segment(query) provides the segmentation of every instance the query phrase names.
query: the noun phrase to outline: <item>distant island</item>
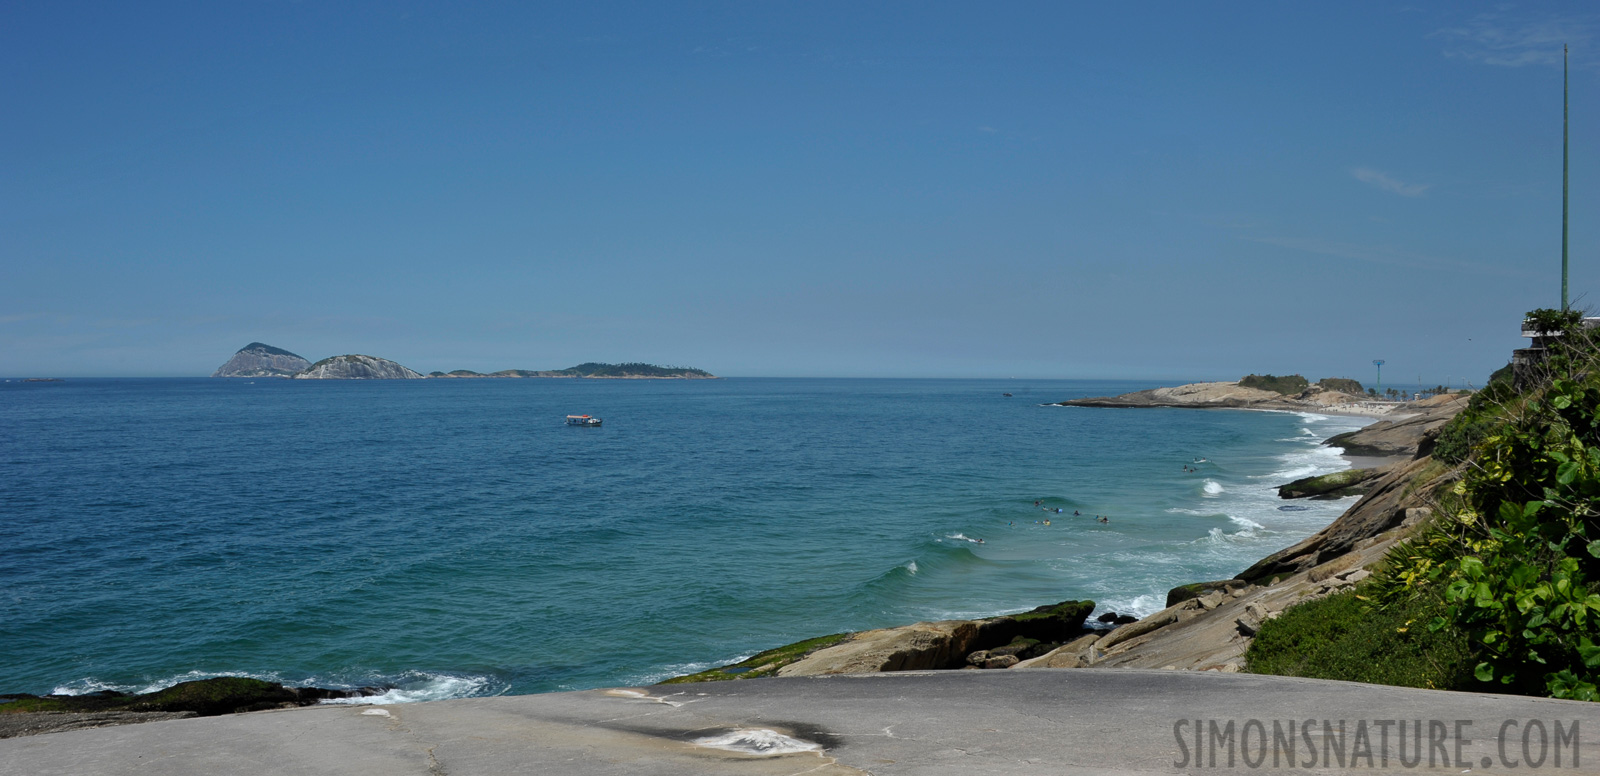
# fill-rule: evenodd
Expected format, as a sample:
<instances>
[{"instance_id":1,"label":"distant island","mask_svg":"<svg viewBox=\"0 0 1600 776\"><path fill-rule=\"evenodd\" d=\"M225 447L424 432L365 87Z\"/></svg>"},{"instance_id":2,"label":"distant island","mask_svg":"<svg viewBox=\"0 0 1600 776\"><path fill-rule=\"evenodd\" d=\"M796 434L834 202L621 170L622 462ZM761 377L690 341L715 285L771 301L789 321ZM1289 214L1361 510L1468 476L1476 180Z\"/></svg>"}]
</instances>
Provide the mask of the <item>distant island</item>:
<instances>
[{"instance_id":1,"label":"distant island","mask_svg":"<svg viewBox=\"0 0 1600 776\"><path fill-rule=\"evenodd\" d=\"M549 371L505 370L487 374L466 370L457 370L449 373L433 372L426 375L431 378L574 378L635 379L715 379L715 375L700 369L684 367L664 367L651 364L633 362L618 364L588 362L566 369Z\"/></svg>"},{"instance_id":2,"label":"distant island","mask_svg":"<svg viewBox=\"0 0 1600 776\"><path fill-rule=\"evenodd\" d=\"M311 366L311 361L289 351L258 342L252 342L239 350L225 363L213 372L212 377L289 377Z\"/></svg>"},{"instance_id":3,"label":"distant island","mask_svg":"<svg viewBox=\"0 0 1600 776\"><path fill-rule=\"evenodd\" d=\"M236 352L232 358L213 373L211 377L277 377L293 379L364 379L533 378L634 379L716 379L715 375L700 369L688 367L668 367L636 362L616 364L589 362L561 370L533 370L511 369L488 373L460 370L422 374L390 360L367 355L349 354L330 357L313 363L295 353L259 342L253 342Z\"/></svg>"}]
</instances>

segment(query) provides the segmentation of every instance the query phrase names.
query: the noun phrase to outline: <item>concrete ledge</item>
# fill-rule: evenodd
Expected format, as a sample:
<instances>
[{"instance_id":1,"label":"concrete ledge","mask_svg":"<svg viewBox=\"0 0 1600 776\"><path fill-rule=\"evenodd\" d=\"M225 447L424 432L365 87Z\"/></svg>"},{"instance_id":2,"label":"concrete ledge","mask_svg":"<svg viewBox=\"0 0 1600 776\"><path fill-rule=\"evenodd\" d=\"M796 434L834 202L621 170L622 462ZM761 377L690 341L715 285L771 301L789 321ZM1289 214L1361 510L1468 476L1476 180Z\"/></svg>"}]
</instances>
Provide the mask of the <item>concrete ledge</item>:
<instances>
[{"instance_id":1,"label":"concrete ledge","mask_svg":"<svg viewBox=\"0 0 1600 776\"><path fill-rule=\"evenodd\" d=\"M1560 773L1600 773L1600 704L1406 689L1289 678L1179 671L1042 669L1026 671L916 672L777 679L475 699L395 706L329 706L76 731L0 740L0 773L32 776L130 774L401 774L465 776L476 774L1054 774L1169 773L1194 770L1194 719L1208 737L1210 720L1240 733L1248 720L1261 720L1270 736L1274 725L1316 720L1309 740L1296 739L1302 764L1307 740L1323 746L1322 720L1345 721L1352 749L1358 721L1439 720L1452 736L1445 744L1452 761L1428 763L1425 743L1420 767L1402 767L1394 728L1384 750L1375 725L1366 732L1375 765L1350 761L1321 772L1382 771L1381 756L1395 772L1460 772L1453 733L1458 720L1468 721L1460 756L1472 771L1503 770L1495 736L1505 720L1518 721L1506 753L1520 761L1522 724L1531 719L1580 725L1579 744L1565 747ZM1259 769L1248 768L1240 750L1234 770L1272 772L1270 752ZM1215 769L1226 770L1226 746Z\"/></svg>"}]
</instances>

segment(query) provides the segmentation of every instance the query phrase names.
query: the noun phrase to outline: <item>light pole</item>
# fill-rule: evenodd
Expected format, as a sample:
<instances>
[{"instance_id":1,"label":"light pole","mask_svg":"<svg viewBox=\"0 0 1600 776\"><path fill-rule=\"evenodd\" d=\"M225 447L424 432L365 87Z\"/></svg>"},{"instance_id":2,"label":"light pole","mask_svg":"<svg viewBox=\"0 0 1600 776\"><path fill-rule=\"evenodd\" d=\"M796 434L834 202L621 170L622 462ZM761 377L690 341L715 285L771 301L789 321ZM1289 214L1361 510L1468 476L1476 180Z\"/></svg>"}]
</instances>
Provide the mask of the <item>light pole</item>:
<instances>
[{"instance_id":1,"label":"light pole","mask_svg":"<svg viewBox=\"0 0 1600 776\"><path fill-rule=\"evenodd\" d=\"M1377 386L1375 390L1380 397L1382 396L1381 381L1381 367L1386 361L1381 359L1376 359L1371 362L1377 367Z\"/></svg>"}]
</instances>

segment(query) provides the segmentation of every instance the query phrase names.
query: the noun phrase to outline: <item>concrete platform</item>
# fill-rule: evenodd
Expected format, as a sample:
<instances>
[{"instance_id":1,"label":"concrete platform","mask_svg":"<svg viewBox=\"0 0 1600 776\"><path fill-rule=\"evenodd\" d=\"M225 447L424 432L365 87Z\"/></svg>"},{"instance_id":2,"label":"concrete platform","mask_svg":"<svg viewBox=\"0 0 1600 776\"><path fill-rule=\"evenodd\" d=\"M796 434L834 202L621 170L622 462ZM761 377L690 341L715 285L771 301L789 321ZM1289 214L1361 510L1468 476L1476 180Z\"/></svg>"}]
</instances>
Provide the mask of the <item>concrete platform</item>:
<instances>
[{"instance_id":1,"label":"concrete platform","mask_svg":"<svg viewBox=\"0 0 1600 776\"><path fill-rule=\"evenodd\" d=\"M1600 773L1600 704L1378 687L1348 683L1232 674L1139 670L1034 670L926 672L778 679L476 699L392 706L331 706L75 731L0 740L0 774L23 776L135 774L347 774L453 776L529 774L1131 774L1232 771L1253 773L1494 772L1539 773ZM1282 743L1271 745L1275 723L1286 736L1293 721L1294 767ZM1533 757L1540 753L1540 725L1546 740L1541 768L1522 751L1525 730ZM1405 720L1407 765L1402 758L1398 729L1380 720ZM1228 767L1227 725L1232 722L1233 768ZM1425 739L1417 746L1412 723L1418 720ZM1556 722L1564 735L1556 765ZM1198 765L1194 720L1201 720ZM1345 721L1344 745L1339 746L1338 721ZM1336 750L1345 764L1326 761ZM1496 738L1505 725L1504 752Z\"/></svg>"}]
</instances>

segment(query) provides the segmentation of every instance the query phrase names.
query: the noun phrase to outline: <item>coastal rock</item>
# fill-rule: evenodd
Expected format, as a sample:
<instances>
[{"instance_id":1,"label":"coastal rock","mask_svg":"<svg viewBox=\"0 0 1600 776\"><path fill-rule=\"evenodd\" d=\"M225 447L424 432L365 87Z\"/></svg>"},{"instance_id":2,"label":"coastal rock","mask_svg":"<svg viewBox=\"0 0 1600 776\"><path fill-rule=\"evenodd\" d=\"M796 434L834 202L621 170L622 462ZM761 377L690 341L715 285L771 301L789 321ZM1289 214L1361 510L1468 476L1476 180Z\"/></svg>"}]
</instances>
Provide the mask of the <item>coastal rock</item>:
<instances>
[{"instance_id":1,"label":"coastal rock","mask_svg":"<svg viewBox=\"0 0 1600 776\"><path fill-rule=\"evenodd\" d=\"M1011 646L1025 656L1040 643L1059 643L1081 634L1082 624L1095 607L1094 601L1067 601L1037 608L1029 612L976 620L960 620L918 623L908 626L855 633L832 645L815 651L775 671L778 676L799 676L958 668L969 663L969 655L984 650L985 663L998 657L1013 657Z\"/></svg>"},{"instance_id":2,"label":"coastal rock","mask_svg":"<svg viewBox=\"0 0 1600 776\"><path fill-rule=\"evenodd\" d=\"M1328 474L1299 479L1279 487L1278 494L1281 499L1316 498L1328 499L1363 494L1369 490L1372 482L1388 472L1389 467L1378 467L1361 469L1349 469Z\"/></svg>"},{"instance_id":3,"label":"coastal rock","mask_svg":"<svg viewBox=\"0 0 1600 776\"><path fill-rule=\"evenodd\" d=\"M1104 637L1100 634L1088 634L1035 658L1021 661L1011 668L1085 668L1091 663L1093 646Z\"/></svg>"},{"instance_id":4,"label":"coastal rock","mask_svg":"<svg viewBox=\"0 0 1600 776\"><path fill-rule=\"evenodd\" d=\"M1177 622L1181 610L1188 608L1191 602L1184 602L1158 612L1136 622L1118 627L1095 645L1099 649L1108 650L1117 645L1126 642Z\"/></svg>"},{"instance_id":5,"label":"coastal rock","mask_svg":"<svg viewBox=\"0 0 1600 776\"><path fill-rule=\"evenodd\" d=\"M288 351L258 342L252 342L239 350L225 363L212 373L211 377L289 377L312 365L307 359Z\"/></svg>"},{"instance_id":6,"label":"coastal rock","mask_svg":"<svg viewBox=\"0 0 1600 776\"><path fill-rule=\"evenodd\" d=\"M1283 395L1273 391L1243 387L1236 382L1211 382L1144 390L1112 397L1092 397L1059 402L1061 406L1107 407L1114 408L1164 407L1197 407L1242 408L1272 406L1286 401Z\"/></svg>"},{"instance_id":7,"label":"coastal rock","mask_svg":"<svg viewBox=\"0 0 1600 776\"><path fill-rule=\"evenodd\" d=\"M1343 448L1345 455L1378 457L1415 456L1423 454L1419 448L1428 432L1435 432L1463 409L1468 401L1468 396L1446 394L1405 405L1402 411L1418 411L1417 415L1395 420L1385 420L1355 431L1337 435L1325 441L1324 445Z\"/></svg>"},{"instance_id":8,"label":"coastal rock","mask_svg":"<svg viewBox=\"0 0 1600 776\"><path fill-rule=\"evenodd\" d=\"M141 714L151 713L208 716L315 704L326 699L370 696L384 692L379 688L363 688L356 690L336 690L312 687L296 688L261 680L237 677L219 677L185 682L157 691L136 695L107 691L75 696L58 696L8 695L0 696L0 716L23 714L106 714L111 712ZM119 724L117 717L109 717L106 724ZM143 721L136 717L125 721Z\"/></svg>"},{"instance_id":9,"label":"coastal rock","mask_svg":"<svg viewBox=\"0 0 1600 776\"><path fill-rule=\"evenodd\" d=\"M422 375L395 362L366 355L353 354L332 357L324 359L293 375L293 379L423 379Z\"/></svg>"},{"instance_id":10,"label":"coastal rock","mask_svg":"<svg viewBox=\"0 0 1600 776\"><path fill-rule=\"evenodd\" d=\"M1059 402L1059 406L1072 406L1118 408L1140 408L1163 407L1212 409L1277 409L1295 411L1316 411L1325 409L1366 414L1384 414L1399 405L1357 406L1366 399L1318 386L1311 386L1294 394L1287 395L1276 391L1246 386L1238 382L1209 382L1143 390L1111 397L1096 397L1076 399Z\"/></svg>"},{"instance_id":11,"label":"coastal rock","mask_svg":"<svg viewBox=\"0 0 1600 776\"><path fill-rule=\"evenodd\" d=\"M1424 457L1400 464L1374 483L1371 491L1332 523L1314 535L1290 547L1270 555L1239 574L1239 578L1256 583L1263 583L1275 577L1284 578L1333 560L1356 549L1357 543L1399 526L1410 507L1419 506L1420 494L1430 493L1442 483L1454 477L1454 471L1434 466L1432 457Z\"/></svg>"},{"instance_id":12,"label":"coastal rock","mask_svg":"<svg viewBox=\"0 0 1600 776\"><path fill-rule=\"evenodd\" d=\"M1166 606L1170 607L1187 600L1198 598L1215 591L1227 593L1247 587L1249 583L1241 579L1230 579L1207 582L1193 583L1172 588L1169 592L1166 599Z\"/></svg>"}]
</instances>

